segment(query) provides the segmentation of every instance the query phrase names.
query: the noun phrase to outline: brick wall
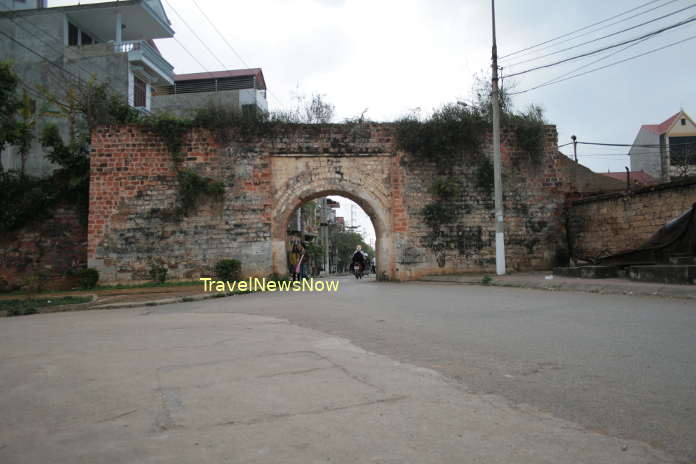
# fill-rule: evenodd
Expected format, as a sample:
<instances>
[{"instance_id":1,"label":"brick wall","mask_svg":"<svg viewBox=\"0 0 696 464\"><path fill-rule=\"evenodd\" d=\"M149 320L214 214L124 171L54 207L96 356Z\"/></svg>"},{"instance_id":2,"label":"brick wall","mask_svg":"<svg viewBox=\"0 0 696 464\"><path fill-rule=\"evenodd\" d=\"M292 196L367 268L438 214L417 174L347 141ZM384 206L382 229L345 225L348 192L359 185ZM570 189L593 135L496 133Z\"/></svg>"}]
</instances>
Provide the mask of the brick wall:
<instances>
[{"instance_id":1,"label":"brick wall","mask_svg":"<svg viewBox=\"0 0 696 464\"><path fill-rule=\"evenodd\" d=\"M648 187L628 193L623 192L592 197L574 202L569 209L569 236L573 256L581 259L599 257L634 249L649 239L661 226L685 213L696 201L696 178Z\"/></svg>"},{"instance_id":2,"label":"brick wall","mask_svg":"<svg viewBox=\"0 0 696 464\"><path fill-rule=\"evenodd\" d=\"M75 284L75 280L66 275L69 271L83 268L86 264L87 252L87 229L74 208L65 206L56 208L52 218L44 221L31 223L16 231L0 235L0 290L33 289L41 285L46 289L69 289Z\"/></svg>"},{"instance_id":3,"label":"brick wall","mask_svg":"<svg viewBox=\"0 0 696 464\"><path fill-rule=\"evenodd\" d=\"M389 124L288 126L255 140L235 141L221 148L207 131L197 130L187 136L184 144L185 166L226 184L223 202L204 201L194 213L178 219L170 215L177 203L177 181L171 157L158 136L138 126L100 127L92 135L91 194L88 256L90 265L99 269L105 281L144 280L153 261L166 265L172 278L192 278L207 274L218 259L240 258L245 275L263 275L285 269L284 233L289 215L301 202L323 194L345 195L359 203L373 219L378 237L378 266L386 278L409 279L425 274L491 270L495 269L493 195L476 188L477 164L467 154L448 171L461 179L464 190L459 201L462 213L456 223L447 227L448 246L435 252L424 243L429 230L422 217L422 208L433 199L428 191L436 174L435 167L395 148L394 126ZM548 268L565 252L563 208L568 184L563 177L554 127L546 128L545 153L539 163L519 162L528 156L516 148L512 134L503 135L503 152L508 268L518 270Z\"/></svg>"}]
</instances>

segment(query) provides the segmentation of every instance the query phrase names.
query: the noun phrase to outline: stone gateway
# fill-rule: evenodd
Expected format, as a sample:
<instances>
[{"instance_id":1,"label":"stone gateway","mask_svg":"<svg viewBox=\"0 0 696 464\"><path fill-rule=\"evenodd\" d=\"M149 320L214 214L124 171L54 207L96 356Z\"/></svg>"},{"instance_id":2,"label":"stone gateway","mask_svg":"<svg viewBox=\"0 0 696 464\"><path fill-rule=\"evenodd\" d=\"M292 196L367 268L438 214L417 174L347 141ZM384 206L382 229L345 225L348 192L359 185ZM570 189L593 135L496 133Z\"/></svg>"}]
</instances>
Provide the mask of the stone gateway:
<instances>
[{"instance_id":1,"label":"stone gateway","mask_svg":"<svg viewBox=\"0 0 696 464\"><path fill-rule=\"evenodd\" d=\"M181 196L176 166L164 140L147 128L135 125L99 127L92 133L90 206L88 232L88 265L99 270L103 282L149 280L149 268L155 264L167 267L169 279L191 279L209 276L216 261L232 258L241 260L244 277L287 272L285 245L287 224L291 213L305 201L324 195L342 195L358 203L371 218L376 232L377 268L381 279L410 280L424 275L466 272L491 272L495 267L493 200L491 189L481 188L480 171L465 152L447 171L461 183L461 191L455 200L457 219L438 229L438 247L428 240L433 226L424 219L423 208L434 199L430 187L438 172L433 164L397 148L394 124L286 125L264 135L237 137L222 145L208 130L196 129L184 135L181 166L223 184L224 194L216 198L199 196L195 209L184 214L177 208ZM503 134L503 158L507 251L507 265L510 270L549 269L566 255L563 211L568 182L562 175L565 157L558 153L555 127L547 126L541 160L533 163L517 145L512 133ZM491 153L487 144L482 152Z\"/></svg>"}]
</instances>

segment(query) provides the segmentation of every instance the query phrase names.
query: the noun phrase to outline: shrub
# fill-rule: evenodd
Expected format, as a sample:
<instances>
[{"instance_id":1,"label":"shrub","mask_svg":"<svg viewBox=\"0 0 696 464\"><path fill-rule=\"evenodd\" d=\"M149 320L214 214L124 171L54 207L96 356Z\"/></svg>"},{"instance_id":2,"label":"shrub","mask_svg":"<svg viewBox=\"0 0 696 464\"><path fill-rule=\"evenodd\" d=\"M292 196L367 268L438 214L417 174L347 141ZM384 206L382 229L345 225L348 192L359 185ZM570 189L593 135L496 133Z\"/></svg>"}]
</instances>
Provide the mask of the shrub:
<instances>
[{"instance_id":1,"label":"shrub","mask_svg":"<svg viewBox=\"0 0 696 464\"><path fill-rule=\"evenodd\" d=\"M538 163L542 160L544 148L545 128L545 122L542 109L536 106L531 106L526 112L504 115L504 125L511 128L514 132L519 146L523 152L527 154L532 163Z\"/></svg>"},{"instance_id":2,"label":"shrub","mask_svg":"<svg viewBox=\"0 0 696 464\"><path fill-rule=\"evenodd\" d=\"M157 263L153 263L150 267L149 273L151 280L157 283L165 283L167 276L167 269L162 265Z\"/></svg>"},{"instance_id":3,"label":"shrub","mask_svg":"<svg viewBox=\"0 0 696 464\"><path fill-rule=\"evenodd\" d=\"M183 169L178 172L179 190L179 200L181 211L185 214L194 209L201 195L206 195L216 200L220 200L224 194L224 183L216 181L208 177L204 177L191 170Z\"/></svg>"},{"instance_id":4,"label":"shrub","mask_svg":"<svg viewBox=\"0 0 696 464\"><path fill-rule=\"evenodd\" d=\"M90 289L94 288L97 284L99 280L99 273L96 269L92 268L88 268L83 270L78 273L79 281L80 288L85 289Z\"/></svg>"},{"instance_id":5,"label":"shrub","mask_svg":"<svg viewBox=\"0 0 696 464\"><path fill-rule=\"evenodd\" d=\"M144 125L150 128L156 134L162 138L170 153L176 165L181 161L181 152L184 140L184 135L192 128L192 121L183 119L168 113L157 113L144 120Z\"/></svg>"},{"instance_id":6,"label":"shrub","mask_svg":"<svg viewBox=\"0 0 696 464\"><path fill-rule=\"evenodd\" d=\"M397 121L397 147L423 159L435 162L437 167L442 171L450 167L453 161L465 153L474 154L480 150L486 126L486 122L478 108L456 104L447 104L434 112L431 117L426 120L421 120L415 116L409 116Z\"/></svg>"},{"instance_id":7,"label":"shrub","mask_svg":"<svg viewBox=\"0 0 696 464\"><path fill-rule=\"evenodd\" d=\"M241 261L234 259L225 259L217 262L214 267L214 271L215 275L219 280L226 281L231 281L238 280L241 275Z\"/></svg>"}]
</instances>

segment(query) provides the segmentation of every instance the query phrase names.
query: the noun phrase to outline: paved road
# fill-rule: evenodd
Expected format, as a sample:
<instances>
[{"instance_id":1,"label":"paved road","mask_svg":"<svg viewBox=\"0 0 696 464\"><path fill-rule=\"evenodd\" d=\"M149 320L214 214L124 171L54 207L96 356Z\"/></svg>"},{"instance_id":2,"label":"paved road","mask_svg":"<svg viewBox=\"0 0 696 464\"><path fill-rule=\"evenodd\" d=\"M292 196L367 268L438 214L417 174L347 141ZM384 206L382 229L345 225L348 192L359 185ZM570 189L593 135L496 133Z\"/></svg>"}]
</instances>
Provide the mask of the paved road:
<instances>
[{"instance_id":1,"label":"paved road","mask_svg":"<svg viewBox=\"0 0 696 464\"><path fill-rule=\"evenodd\" d=\"M684 460L696 460L696 306L694 302L645 297L618 296L443 284L383 283L342 279L339 294L261 294L164 307L155 311L235 312L280 317L299 325L347 338L360 347L395 359L440 371L469 391L502 395L514 404L526 404L607 435L643 441Z\"/></svg>"}]
</instances>

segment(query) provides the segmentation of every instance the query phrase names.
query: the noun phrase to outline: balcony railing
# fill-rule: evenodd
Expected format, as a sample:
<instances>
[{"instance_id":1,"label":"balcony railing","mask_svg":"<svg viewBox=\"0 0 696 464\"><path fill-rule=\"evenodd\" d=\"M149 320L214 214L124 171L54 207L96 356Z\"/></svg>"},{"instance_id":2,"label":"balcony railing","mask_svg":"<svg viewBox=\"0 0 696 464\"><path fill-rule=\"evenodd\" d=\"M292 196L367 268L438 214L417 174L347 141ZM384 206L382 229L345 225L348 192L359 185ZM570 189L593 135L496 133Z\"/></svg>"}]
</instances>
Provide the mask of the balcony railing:
<instances>
[{"instance_id":1,"label":"balcony railing","mask_svg":"<svg viewBox=\"0 0 696 464\"><path fill-rule=\"evenodd\" d=\"M151 65L156 67L159 73L168 76L169 80L173 80L173 66L167 61L150 45L145 41L130 41L114 44L114 51L117 53L128 53L129 61L143 61L143 59L147 60Z\"/></svg>"}]
</instances>

